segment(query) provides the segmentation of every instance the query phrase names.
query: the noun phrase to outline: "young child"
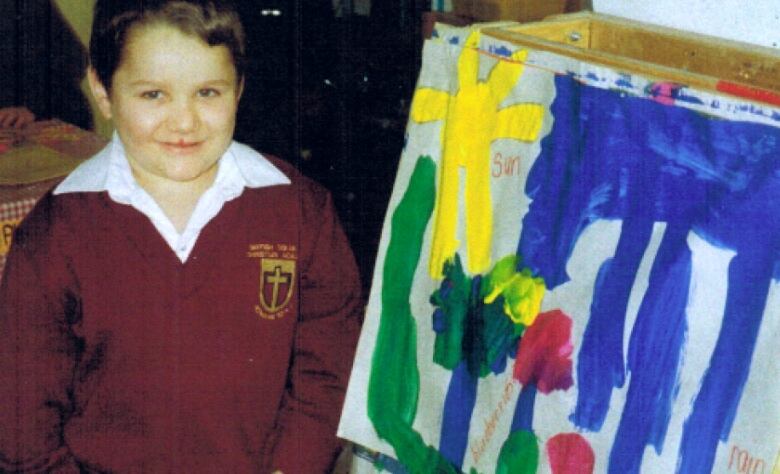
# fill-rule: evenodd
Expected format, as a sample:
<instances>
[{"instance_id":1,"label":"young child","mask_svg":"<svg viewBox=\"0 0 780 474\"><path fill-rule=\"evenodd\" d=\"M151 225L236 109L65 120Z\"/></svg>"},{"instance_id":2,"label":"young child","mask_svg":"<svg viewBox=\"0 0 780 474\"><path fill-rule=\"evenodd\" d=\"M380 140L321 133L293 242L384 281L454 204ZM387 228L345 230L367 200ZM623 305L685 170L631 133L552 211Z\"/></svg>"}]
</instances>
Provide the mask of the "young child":
<instances>
[{"instance_id":1,"label":"young child","mask_svg":"<svg viewBox=\"0 0 780 474\"><path fill-rule=\"evenodd\" d=\"M288 165L232 141L237 106L242 91L245 60L242 29L234 10L216 1L98 0L91 38L89 80L100 110L116 125L114 140L42 199L16 232L0 291L0 472L237 473L281 471L290 474L327 472L338 449L335 431L357 335L361 305L356 267L327 192Z\"/></svg>"}]
</instances>

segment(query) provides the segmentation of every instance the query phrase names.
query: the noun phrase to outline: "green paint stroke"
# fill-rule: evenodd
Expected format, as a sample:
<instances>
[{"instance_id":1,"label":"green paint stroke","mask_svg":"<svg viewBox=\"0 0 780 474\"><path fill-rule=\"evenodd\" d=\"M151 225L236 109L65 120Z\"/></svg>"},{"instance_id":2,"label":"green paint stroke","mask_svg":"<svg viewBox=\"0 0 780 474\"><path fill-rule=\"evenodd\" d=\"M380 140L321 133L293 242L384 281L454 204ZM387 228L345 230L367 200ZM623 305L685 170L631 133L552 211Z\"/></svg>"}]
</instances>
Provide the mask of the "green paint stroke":
<instances>
[{"instance_id":1,"label":"green paint stroke","mask_svg":"<svg viewBox=\"0 0 780 474\"><path fill-rule=\"evenodd\" d=\"M443 270L444 279L441 288L435 291L431 297L431 303L441 309L446 316L446 329L435 337L433 361L449 370L453 370L464 359L463 344L467 315L470 305L472 280L465 275L459 255L456 253L454 258L445 262Z\"/></svg>"},{"instance_id":2,"label":"green paint stroke","mask_svg":"<svg viewBox=\"0 0 780 474\"><path fill-rule=\"evenodd\" d=\"M496 468L496 474L535 474L537 470L539 459L539 450L536 437L533 433L526 431L516 431L509 436L502 446Z\"/></svg>"},{"instance_id":3,"label":"green paint stroke","mask_svg":"<svg viewBox=\"0 0 780 474\"><path fill-rule=\"evenodd\" d=\"M457 472L433 447L426 445L421 436L412 427L417 408L419 389L419 374L416 355L417 348L416 327L409 301L413 280L422 250L423 236L434 207L436 165L429 156L421 156L418 160L405 193L394 212L391 221L391 235L384 261L382 292L382 306L379 328L373 356L368 391L368 414L379 437L388 441L393 447L400 462L413 473L453 473Z\"/></svg>"}]
</instances>

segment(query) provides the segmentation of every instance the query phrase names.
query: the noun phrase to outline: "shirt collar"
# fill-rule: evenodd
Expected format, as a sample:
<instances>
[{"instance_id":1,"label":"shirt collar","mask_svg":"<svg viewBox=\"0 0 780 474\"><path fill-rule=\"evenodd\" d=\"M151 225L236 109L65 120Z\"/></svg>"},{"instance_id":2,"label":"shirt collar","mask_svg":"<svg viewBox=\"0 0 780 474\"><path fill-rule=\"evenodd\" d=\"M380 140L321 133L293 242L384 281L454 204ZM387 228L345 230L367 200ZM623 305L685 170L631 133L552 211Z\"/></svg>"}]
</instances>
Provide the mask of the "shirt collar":
<instances>
[{"instance_id":1,"label":"shirt collar","mask_svg":"<svg viewBox=\"0 0 780 474\"><path fill-rule=\"evenodd\" d=\"M108 191L115 200L126 202L138 186L133 176L121 141L116 131L111 141L97 154L77 167L72 173L55 188L54 194L60 194L80 192L99 192ZM213 186L218 187L227 198L239 195L244 187L254 188L290 184L289 178L260 153L245 145L233 141L220 159L218 172Z\"/></svg>"}]
</instances>

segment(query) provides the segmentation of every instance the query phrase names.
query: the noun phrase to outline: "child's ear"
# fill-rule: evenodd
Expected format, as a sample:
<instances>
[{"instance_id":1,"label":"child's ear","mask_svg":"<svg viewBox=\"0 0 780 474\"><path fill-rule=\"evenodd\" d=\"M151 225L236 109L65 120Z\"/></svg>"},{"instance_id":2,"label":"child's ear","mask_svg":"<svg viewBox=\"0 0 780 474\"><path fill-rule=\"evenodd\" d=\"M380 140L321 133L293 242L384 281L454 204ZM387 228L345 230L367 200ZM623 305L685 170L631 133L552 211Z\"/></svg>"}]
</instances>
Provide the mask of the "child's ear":
<instances>
[{"instance_id":1,"label":"child's ear","mask_svg":"<svg viewBox=\"0 0 780 474\"><path fill-rule=\"evenodd\" d=\"M245 81L243 76L238 85L237 93L236 98L236 102L239 102L244 90Z\"/></svg>"},{"instance_id":2,"label":"child's ear","mask_svg":"<svg viewBox=\"0 0 780 474\"><path fill-rule=\"evenodd\" d=\"M94 99L103 116L107 119L112 119L110 96L106 88L99 79L96 71L90 66L87 71L87 76L90 89Z\"/></svg>"}]
</instances>

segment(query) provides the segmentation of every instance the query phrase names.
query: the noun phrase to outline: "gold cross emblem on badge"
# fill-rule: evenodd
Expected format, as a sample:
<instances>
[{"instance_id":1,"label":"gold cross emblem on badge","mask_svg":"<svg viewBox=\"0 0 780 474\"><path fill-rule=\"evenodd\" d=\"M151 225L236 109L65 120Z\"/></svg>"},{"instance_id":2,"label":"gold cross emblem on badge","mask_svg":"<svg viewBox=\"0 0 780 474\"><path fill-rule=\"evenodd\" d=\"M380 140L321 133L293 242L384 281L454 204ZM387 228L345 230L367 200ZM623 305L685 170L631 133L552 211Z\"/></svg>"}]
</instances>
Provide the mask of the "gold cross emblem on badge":
<instances>
[{"instance_id":1,"label":"gold cross emblem on badge","mask_svg":"<svg viewBox=\"0 0 780 474\"><path fill-rule=\"evenodd\" d=\"M260 305L264 311L269 314L274 314L285 308L290 301L293 293L295 276L295 261L291 260L264 258L261 261L261 269L259 299Z\"/></svg>"}]
</instances>

